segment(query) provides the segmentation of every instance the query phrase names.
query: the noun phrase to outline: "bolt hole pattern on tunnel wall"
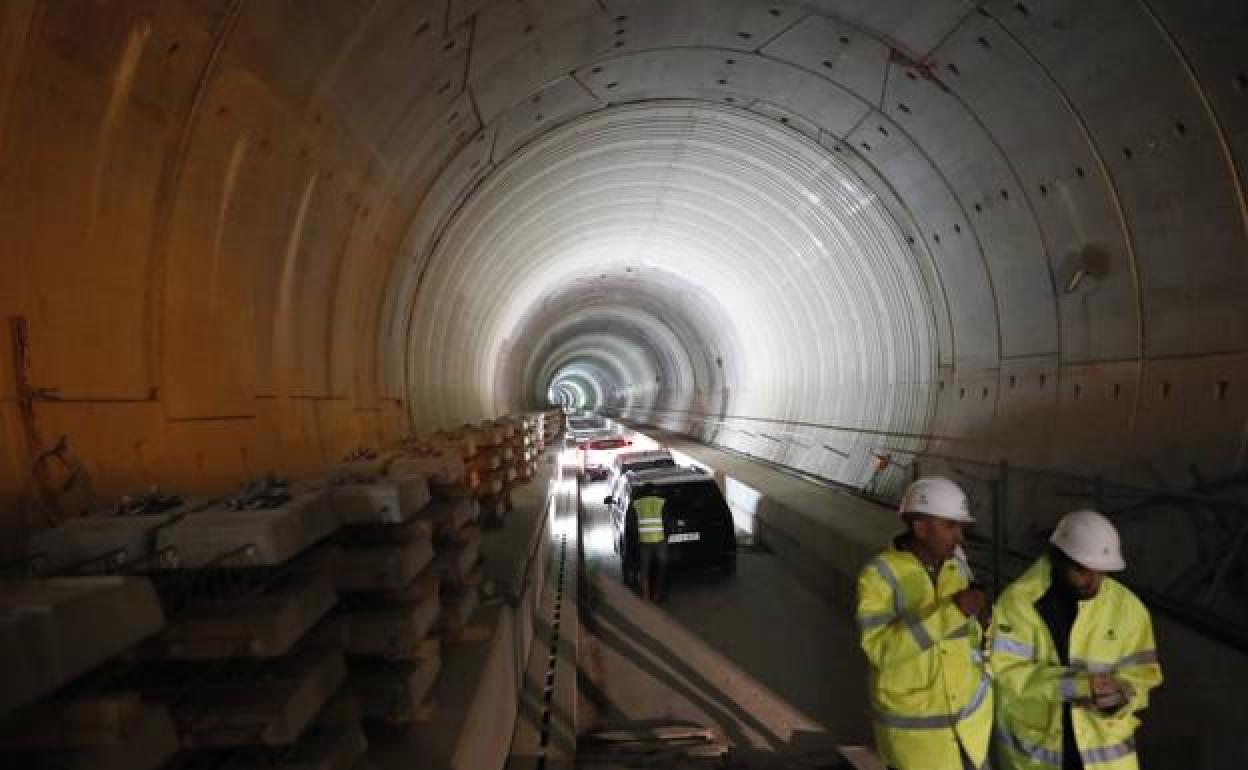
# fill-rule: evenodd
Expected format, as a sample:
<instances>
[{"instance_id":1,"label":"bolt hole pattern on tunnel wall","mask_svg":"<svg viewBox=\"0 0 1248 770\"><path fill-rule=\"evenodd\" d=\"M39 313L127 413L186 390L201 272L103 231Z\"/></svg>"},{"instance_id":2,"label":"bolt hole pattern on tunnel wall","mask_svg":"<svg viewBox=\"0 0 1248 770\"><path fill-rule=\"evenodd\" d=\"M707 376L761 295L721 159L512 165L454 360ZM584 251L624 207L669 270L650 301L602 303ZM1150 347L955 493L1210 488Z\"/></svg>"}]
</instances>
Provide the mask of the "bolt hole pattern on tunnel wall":
<instances>
[{"instance_id":1,"label":"bolt hole pattern on tunnel wall","mask_svg":"<svg viewBox=\"0 0 1248 770\"><path fill-rule=\"evenodd\" d=\"M949 3L823 3L797 8L742 0L629 3L627 16L593 3L398 5L394 15L351 5L260 4L229 15L192 3L177 13L148 13L146 4L6 4L0 83L5 110L3 243L20 267L0 289L5 305L33 320L37 387L124 400L158 389L158 404L39 402L41 425L86 444L117 488L200 475L218 489L262 468L308 469L367 436L399 434L408 404L418 425L444 425L504 412L497 404L528 399L559 376L577 374L621 406L828 420L846 415L896 428L922 424L960 443L948 449L1186 483L1192 462L1214 479L1245 468L1244 397L1233 388L1210 409L1209 387L1246 369L1244 168L1238 143L1246 112L1239 3L1152 3L976 4L977 14ZM702 262L708 274L739 272L758 285L727 302L698 295L699 275L661 295L665 305L721 310L714 323L683 319L660 341L634 312L627 341L590 352L595 306L548 346L503 293L446 277L452 212L495 186L494 175L589 114L618 103L634 109L685 99L736 105L786 138L801 131L847 165L851 186L891 203L902 233L941 233L941 244L916 236L906 263L875 259L826 271L813 238L875 247L875 233L813 212L826 204L780 196L799 217L780 233L763 217L751 239L723 211L766 209L766 195L690 195L686 164L671 164L674 196L635 196L640 185L612 189L592 212L575 199L565 213L594 233L579 265L566 260L578 228L521 205L516 190L470 213L508 221L474 246L501 253L520 244L501 231L538 232L514 260L464 266L520 288L521 305L627 293L618 263L639 262L652 287L665 283L688 241L709 251L756 250L762 258ZM625 169L641 156L595 168L585 156L629 143L596 138L541 155L557 172ZM1108 269L1064 293L1066 258L1092 244L1106 251ZM1003 376L1043 370L1060 386L1068 374L1086 385L1077 405L1066 388L995 388ZM996 399L964 399L929 387L934 376L975 390L991 379ZM21 495L22 448L6 451L5 501ZM750 302L787 305L771 341L751 331L769 322ZM824 313L842 297L869 298L885 312ZM804 362L813 329L831 329L830 354ZM888 307L931 307L931 322L904 320ZM531 347L562 358L553 369L525 361ZM533 286L529 272L551 273L572 289ZM787 285L840 281L826 298ZM1098 397L1119 383L1128 390L1111 409ZM974 205L966 239L947 232ZM604 262L613 267L602 285L585 277ZM607 253L607 242L635 244L631 254ZM368 201L376 213L365 221L353 206ZM782 460L819 465L794 449ZM528 97L538 95L543 109L535 122ZM728 351L723 374L707 362ZM605 66L610 82L582 76ZM1159 407L1161 380L1175 388Z\"/></svg>"}]
</instances>

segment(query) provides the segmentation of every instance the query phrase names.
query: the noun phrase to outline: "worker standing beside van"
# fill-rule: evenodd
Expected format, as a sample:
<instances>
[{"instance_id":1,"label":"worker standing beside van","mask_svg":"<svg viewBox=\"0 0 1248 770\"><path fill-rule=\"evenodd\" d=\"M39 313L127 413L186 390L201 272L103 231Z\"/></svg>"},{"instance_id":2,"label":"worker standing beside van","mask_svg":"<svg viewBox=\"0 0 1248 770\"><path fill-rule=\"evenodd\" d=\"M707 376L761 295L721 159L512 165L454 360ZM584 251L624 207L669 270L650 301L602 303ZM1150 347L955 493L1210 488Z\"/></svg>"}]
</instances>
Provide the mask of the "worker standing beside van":
<instances>
[{"instance_id":1,"label":"worker standing beside van","mask_svg":"<svg viewBox=\"0 0 1248 770\"><path fill-rule=\"evenodd\" d=\"M633 501L637 516L640 572L639 579L642 598L651 601L661 601L665 598L668 555L667 537L663 519L664 498L654 495L648 495Z\"/></svg>"},{"instance_id":2,"label":"worker standing beside van","mask_svg":"<svg viewBox=\"0 0 1248 770\"><path fill-rule=\"evenodd\" d=\"M899 508L908 530L864 568L858 579L857 617L861 644L870 665L870 686L876 747L887 765L896 770L978 770L985 767L992 728L992 692L981 654L982 630L977 617L988 601L983 591L971 586L971 574L961 548L964 527L973 522L964 491L949 479L934 477L919 479L909 486Z\"/></svg>"}]
</instances>

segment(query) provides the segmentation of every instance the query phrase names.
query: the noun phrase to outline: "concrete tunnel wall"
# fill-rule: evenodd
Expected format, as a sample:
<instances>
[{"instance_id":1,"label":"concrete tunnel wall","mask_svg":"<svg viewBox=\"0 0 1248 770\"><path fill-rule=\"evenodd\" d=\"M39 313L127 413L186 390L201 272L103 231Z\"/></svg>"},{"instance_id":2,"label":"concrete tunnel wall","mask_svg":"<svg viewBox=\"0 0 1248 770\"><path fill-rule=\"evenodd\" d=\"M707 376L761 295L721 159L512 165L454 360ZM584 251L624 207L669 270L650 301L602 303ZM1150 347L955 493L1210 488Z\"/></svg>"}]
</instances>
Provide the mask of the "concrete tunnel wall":
<instances>
[{"instance_id":1,"label":"concrete tunnel wall","mask_svg":"<svg viewBox=\"0 0 1248 770\"><path fill-rule=\"evenodd\" d=\"M352 447L542 404L548 389L576 381L595 407L661 424L833 479L861 484L882 444L1179 487L1243 472L1248 402L1244 176L1248 118L1248 10L1242 3L1117 0L1102 2L833 1L545 2L43 2L16 0L0 5L0 307L26 324L21 352L6 331L0 366L0 508L8 534L44 524L30 484L30 458L64 434L102 501L156 482L190 492L220 490L264 471L311 474ZM83 504L78 487L56 503L71 513Z\"/></svg>"}]
</instances>

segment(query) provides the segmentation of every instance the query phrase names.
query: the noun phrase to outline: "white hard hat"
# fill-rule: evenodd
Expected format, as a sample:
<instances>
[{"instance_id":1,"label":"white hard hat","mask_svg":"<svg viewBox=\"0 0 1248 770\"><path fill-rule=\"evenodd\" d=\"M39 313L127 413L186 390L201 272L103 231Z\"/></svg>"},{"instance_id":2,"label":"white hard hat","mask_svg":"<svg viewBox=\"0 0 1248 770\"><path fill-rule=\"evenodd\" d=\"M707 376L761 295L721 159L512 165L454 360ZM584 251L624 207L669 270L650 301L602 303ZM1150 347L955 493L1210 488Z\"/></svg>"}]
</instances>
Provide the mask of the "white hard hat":
<instances>
[{"instance_id":1,"label":"white hard hat","mask_svg":"<svg viewBox=\"0 0 1248 770\"><path fill-rule=\"evenodd\" d=\"M1110 520L1098 512L1090 510L1079 510L1067 514L1061 519L1049 541L1074 561L1088 569L1100 572L1113 572L1125 569L1125 563L1122 555L1119 535Z\"/></svg>"},{"instance_id":2,"label":"white hard hat","mask_svg":"<svg viewBox=\"0 0 1248 770\"><path fill-rule=\"evenodd\" d=\"M970 515L967 496L958 484L944 477L930 477L917 480L908 487L899 507L900 514L917 513L970 524L975 519Z\"/></svg>"}]
</instances>

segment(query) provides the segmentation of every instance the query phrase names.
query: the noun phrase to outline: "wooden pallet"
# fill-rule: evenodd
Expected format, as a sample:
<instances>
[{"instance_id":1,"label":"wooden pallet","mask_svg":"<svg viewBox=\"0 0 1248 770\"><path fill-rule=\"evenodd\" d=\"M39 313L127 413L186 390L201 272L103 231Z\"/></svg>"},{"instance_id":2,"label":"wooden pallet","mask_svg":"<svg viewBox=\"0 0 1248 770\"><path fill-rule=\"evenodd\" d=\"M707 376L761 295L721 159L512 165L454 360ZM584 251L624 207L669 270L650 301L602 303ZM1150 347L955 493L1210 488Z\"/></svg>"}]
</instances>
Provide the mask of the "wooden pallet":
<instances>
[{"instance_id":1,"label":"wooden pallet","mask_svg":"<svg viewBox=\"0 0 1248 770\"><path fill-rule=\"evenodd\" d=\"M324 617L337 600L335 589L327 577L309 572L297 572L257 593L211 600L194 605L178 615L159 638L159 646L166 657L182 660L207 660L235 657L272 658L287 654L305 633Z\"/></svg>"},{"instance_id":2,"label":"wooden pallet","mask_svg":"<svg viewBox=\"0 0 1248 770\"><path fill-rule=\"evenodd\" d=\"M434 533L434 523L425 518L418 516L407 521L399 523L383 523L363 524L343 527L333 542L346 547L384 545L415 542L429 538Z\"/></svg>"},{"instance_id":3,"label":"wooden pallet","mask_svg":"<svg viewBox=\"0 0 1248 770\"><path fill-rule=\"evenodd\" d=\"M475 525L464 529L473 531L467 533L463 544L446 548L438 554L432 565L432 570L443 579L444 589L456 590L468 585L480 560L480 547L481 543L480 528Z\"/></svg>"},{"instance_id":4,"label":"wooden pallet","mask_svg":"<svg viewBox=\"0 0 1248 770\"><path fill-rule=\"evenodd\" d=\"M295 745L276 752L270 751L232 752L224 767L230 770L351 770L363 758L368 747L368 742L360 726L356 723L354 727L310 728Z\"/></svg>"},{"instance_id":5,"label":"wooden pallet","mask_svg":"<svg viewBox=\"0 0 1248 770\"><path fill-rule=\"evenodd\" d=\"M451 484L436 483L430 486L434 499L475 497L478 493L481 486L479 479L470 479Z\"/></svg>"},{"instance_id":6,"label":"wooden pallet","mask_svg":"<svg viewBox=\"0 0 1248 770\"><path fill-rule=\"evenodd\" d=\"M589 770L624 770L628 768L690 768L704 768L725 767L724 761L729 749L727 742L708 729L694 726L661 726L641 730L625 729L596 731L578 738L576 751L577 767Z\"/></svg>"},{"instance_id":7,"label":"wooden pallet","mask_svg":"<svg viewBox=\"0 0 1248 770\"><path fill-rule=\"evenodd\" d=\"M460 542L459 534L463 528L475 522L480 517L480 506L476 497L468 498L452 499L435 501L419 514L419 518L430 523L433 529L435 541Z\"/></svg>"},{"instance_id":8,"label":"wooden pallet","mask_svg":"<svg viewBox=\"0 0 1248 770\"><path fill-rule=\"evenodd\" d=\"M435 555L431 539L427 538L390 545L380 545L342 548L335 571L335 581L338 591L395 590L407 587L434 561Z\"/></svg>"},{"instance_id":9,"label":"wooden pallet","mask_svg":"<svg viewBox=\"0 0 1248 770\"><path fill-rule=\"evenodd\" d=\"M442 614L440 599L434 595L421 601L390 604L375 607L343 609L336 616L345 625L347 641L345 651L352 656L379 656L391 661L429 658L427 638Z\"/></svg>"},{"instance_id":10,"label":"wooden pallet","mask_svg":"<svg viewBox=\"0 0 1248 770\"><path fill-rule=\"evenodd\" d=\"M392 589L361 592L351 592L343 595L343 603L352 606L367 606L378 603L401 602L414 602L421 601L431 596L436 597L440 595L442 578L427 568L414 578L408 585Z\"/></svg>"},{"instance_id":11,"label":"wooden pallet","mask_svg":"<svg viewBox=\"0 0 1248 770\"><path fill-rule=\"evenodd\" d=\"M228 666L211 672L204 681L188 688L185 676L169 678L159 699L169 701L183 746L187 748L225 748L245 746L281 746L293 744L339 688L346 677L347 669L341 652L331 648L306 648L263 667L244 667L236 672Z\"/></svg>"},{"instance_id":12,"label":"wooden pallet","mask_svg":"<svg viewBox=\"0 0 1248 770\"><path fill-rule=\"evenodd\" d=\"M13 768L57 768L61 770L155 770L165 764L179 749L177 734L168 710L162 705L138 701L136 695L133 713L124 715L116 708L107 716L101 712L98 701L83 712L84 705L81 700L68 707L77 714L58 713L54 716L43 711L42 716L52 718L45 720L36 715L33 721L22 720L25 735L6 735L1 750L6 760L5 766ZM90 722L90 718L116 719L115 723Z\"/></svg>"},{"instance_id":13,"label":"wooden pallet","mask_svg":"<svg viewBox=\"0 0 1248 770\"><path fill-rule=\"evenodd\" d=\"M440 671L442 659L434 657L423 661L409 662L353 664L347 686L349 691L358 701L365 719L395 725L407 725L427 720L431 715L429 695Z\"/></svg>"}]
</instances>

